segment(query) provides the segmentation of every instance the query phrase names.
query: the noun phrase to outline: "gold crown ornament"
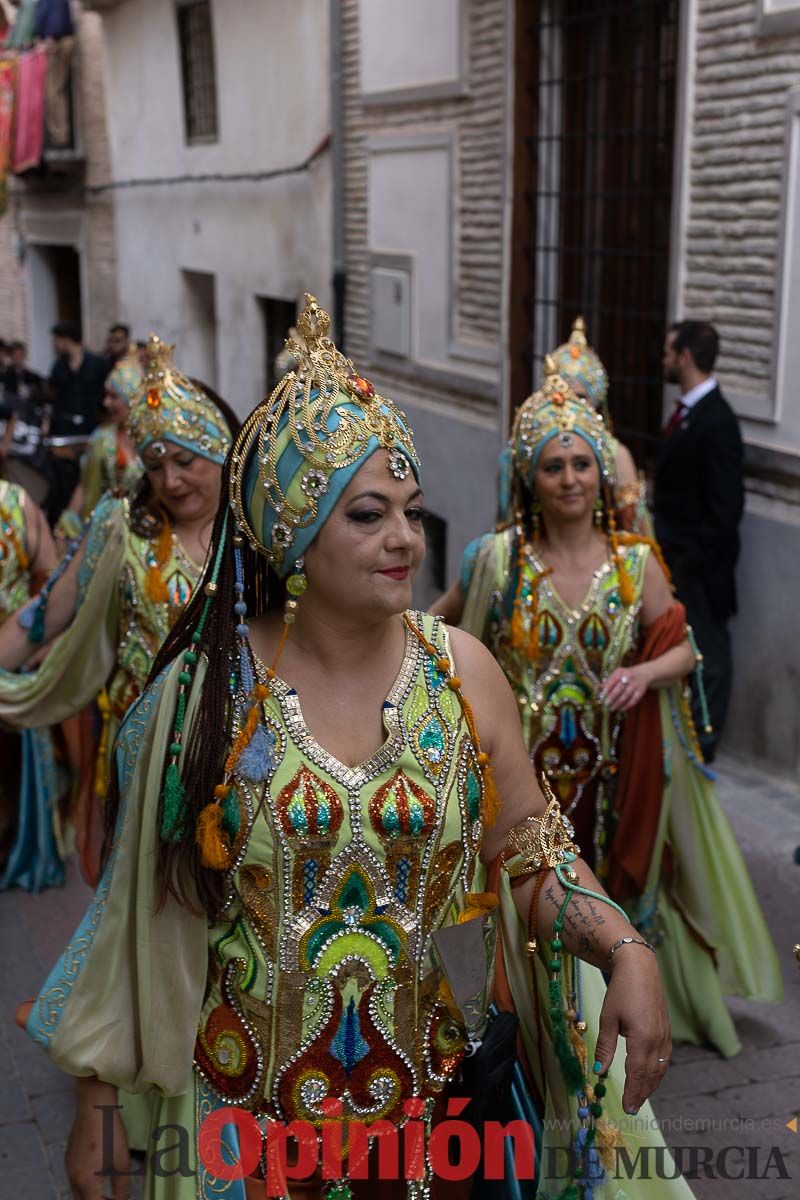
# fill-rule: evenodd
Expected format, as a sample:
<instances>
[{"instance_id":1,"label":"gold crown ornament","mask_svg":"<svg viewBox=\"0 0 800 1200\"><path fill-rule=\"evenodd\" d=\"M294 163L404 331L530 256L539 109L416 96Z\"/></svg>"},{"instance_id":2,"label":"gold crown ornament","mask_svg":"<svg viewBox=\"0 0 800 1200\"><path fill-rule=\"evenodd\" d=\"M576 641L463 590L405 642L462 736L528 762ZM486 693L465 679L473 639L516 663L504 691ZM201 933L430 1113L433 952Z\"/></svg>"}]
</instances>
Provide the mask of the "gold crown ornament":
<instances>
[{"instance_id":1,"label":"gold crown ornament","mask_svg":"<svg viewBox=\"0 0 800 1200\"><path fill-rule=\"evenodd\" d=\"M331 317L309 293L297 322L297 334L286 339L286 349L296 364L280 381L270 396L248 417L235 444L231 460L230 501L236 520L252 545L278 569L290 558L300 557L349 480L367 456L380 447L387 452L386 465L393 477L404 480L412 471L419 479L419 464L407 418L392 401L379 395L375 388L337 348L330 336Z\"/></svg>"}]
</instances>

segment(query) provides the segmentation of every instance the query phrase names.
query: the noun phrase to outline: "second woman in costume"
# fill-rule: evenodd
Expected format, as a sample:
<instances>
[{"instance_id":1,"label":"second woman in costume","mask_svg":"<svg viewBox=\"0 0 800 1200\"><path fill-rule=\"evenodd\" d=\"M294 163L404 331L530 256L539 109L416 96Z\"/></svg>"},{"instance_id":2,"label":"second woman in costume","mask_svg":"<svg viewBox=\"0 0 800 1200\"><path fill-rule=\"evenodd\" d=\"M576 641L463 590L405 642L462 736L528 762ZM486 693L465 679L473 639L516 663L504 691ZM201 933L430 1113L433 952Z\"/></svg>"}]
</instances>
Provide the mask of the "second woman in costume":
<instances>
[{"instance_id":1,"label":"second woman in costume","mask_svg":"<svg viewBox=\"0 0 800 1200\"><path fill-rule=\"evenodd\" d=\"M107 495L98 505L79 549L20 621L9 622L0 632L0 719L19 728L62 721L97 699L102 719L99 743L92 746L82 766L83 784L76 820L76 835L84 876L96 882L102 833L102 812L113 740L125 711L142 691L154 659L173 623L191 598L204 562L219 497L221 466L230 445L232 417L173 366L171 347L153 336L148 347L149 368L140 394L130 413L130 435L146 473L132 500ZM51 646L41 666L34 673L11 675L40 648Z\"/></svg>"},{"instance_id":2,"label":"second woman in costume","mask_svg":"<svg viewBox=\"0 0 800 1200\"><path fill-rule=\"evenodd\" d=\"M779 1001L783 990L777 958L735 839L702 760L681 682L700 660L693 651L682 605L674 602L658 547L651 540L617 530L613 500L614 462L611 442L601 417L573 393L550 360L544 388L519 409L512 437L515 523L474 541L466 550L457 592L464 597L462 625L489 646L514 690L530 756L540 778L550 782L594 870L648 938L658 944L675 1041L712 1042L725 1057L737 1053L741 1046L722 995ZM434 611L447 612L450 591Z\"/></svg>"}]
</instances>

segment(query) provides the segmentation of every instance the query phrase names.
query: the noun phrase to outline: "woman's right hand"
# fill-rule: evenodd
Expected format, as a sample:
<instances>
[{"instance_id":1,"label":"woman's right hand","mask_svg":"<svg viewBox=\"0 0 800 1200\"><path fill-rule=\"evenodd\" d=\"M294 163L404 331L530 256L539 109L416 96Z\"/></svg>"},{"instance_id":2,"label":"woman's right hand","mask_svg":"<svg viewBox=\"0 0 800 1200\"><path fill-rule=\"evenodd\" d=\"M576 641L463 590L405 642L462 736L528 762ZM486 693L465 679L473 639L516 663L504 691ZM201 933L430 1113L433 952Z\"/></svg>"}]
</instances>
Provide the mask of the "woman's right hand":
<instances>
[{"instance_id":1,"label":"woman's right hand","mask_svg":"<svg viewBox=\"0 0 800 1200\"><path fill-rule=\"evenodd\" d=\"M74 1200L100 1200L108 1195L117 1200L130 1200L130 1175L117 1173L129 1171L130 1165L127 1137L117 1104L117 1088L94 1078L78 1078L76 1082L77 1111L67 1144L65 1156L65 1165ZM102 1111L110 1107L116 1111Z\"/></svg>"}]
</instances>

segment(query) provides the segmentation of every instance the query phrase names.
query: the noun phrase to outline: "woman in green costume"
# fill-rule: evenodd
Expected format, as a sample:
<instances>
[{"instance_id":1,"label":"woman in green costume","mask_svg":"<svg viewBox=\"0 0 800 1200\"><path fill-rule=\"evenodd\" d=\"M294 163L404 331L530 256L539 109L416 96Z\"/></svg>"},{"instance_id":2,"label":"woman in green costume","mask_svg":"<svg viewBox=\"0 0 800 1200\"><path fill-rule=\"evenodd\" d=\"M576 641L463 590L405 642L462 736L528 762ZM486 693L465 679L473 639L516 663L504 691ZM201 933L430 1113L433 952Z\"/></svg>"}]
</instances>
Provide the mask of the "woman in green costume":
<instances>
[{"instance_id":1,"label":"woman in green costume","mask_svg":"<svg viewBox=\"0 0 800 1200\"><path fill-rule=\"evenodd\" d=\"M56 524L56 532L69 540L79 535L83 522L91 516L101 497L108 492L121 496L132 494L142 475L142 464L128 430L129 411L141 388L143 376L138 347L132 342L126 355L118 361L107 377L103 405L109 420L93 432L81 463L81 478L69 503Z\"/></svg>"},{"instance_id":2,"label":"woman in green costume","mask_svg":"<svg viewBox=\"0 0 800 1200\"><path fill-rule=\"evenodd\" d=\"M602 418L571 391L550 360L544 388L519 409L513 435L515 524L477 539L465 551L460 580L433 608L447 617L463 610L462 625L490 648L515 692L525 738L537 774L551 784L596 874L658 950L675 1041L710 1042L726 1057L741 1049L723 994L778 1001L783 991L776 955L736 842L699 749L681 681L696 663L683 607L674 601L657 546L649 539L617 531L613 504L613 456Z\"/></svg>"},{"instance_id":3,"label":"woman in green costume","mask_svg":"<svg viewBox=\"0 0 800 1200\"><path fill-rule=\"evenodd\" d=\"M58 766L50 728L28 728L20 734L5 730L0 731L0 759L3 765L0 793L0 891L16 885L33 892L63 883L64 841L59 805L69 782ZM0 479L0 625L12 620L42 585L57 563L55 546L43 512L19 485Z\"/></svg>"},{"instance_id":4,"label":"woman in green costume","mask_svg":"<svg viewBox=\"0 0 800 1200\"><path fill-rule=\"evenodd\" d=\"M505 989L516 1003L548 1142L576 1149L567 1178L538 1177L539 1195L683 1200L691 1194L682 1180L602 1183L601 1157L612 1155L615 1123L645 1106L630 1149L659 1142L646 1101L667 1068L671 1042L655 957L579 859L556 803L545 804L518 731L515 700L492 657L476 640L410 608L412 579L424 554L419 467L407 421L338 351L328 336L329 318L309 296L291 350L298 364L247 420L228 460L204 583L156 662L150 684L119 730L116 755L118 811L102 880L83 923L26 1015L27 1031L62 1069L78 1076L78 1110L66 1160L76 1196L97 1200L102 1111L121 1087L153 1096L153 1150L161 1150L166 1125L175 1152L150 1157L144 1193L151 1200L262 1197L260 1121L306 1121L305 1136L348 1134L340 1157L334 1146L324 1185L307 1154L277 1191L290 1197L437 1196L436 1178L359 1183L356 1127L402 1129L410 1115L423 1134L437 1124L475 1023L457 1008L457 971L445 978L434 948L437 934L474 917L491 964L491 929L501 922ZM223 1179L226 1150L246 1163L238 1178ZM267 1145L267 1174L281 1166L274 1129ZM115 1161L125 1162L123 1134L117 1125ZM521 1195L522 1181L508 1180L509 1195Z\"/></svg>"},{"instance_id":5,"label":"woman in green costume","mask_svg":"<svg viewBox=\"0 0 800 1200\"><path fill-rule=\"evenodd\" d=\"M41 598L0 631L0 719L18 728L62 722L98 699L102 722L99 738L82 747L81 785L75 815L77 844L84 876L94 885L98 876L103 804L114 737L127 708L141 693L158 650L194 591L208 547L219 496L221 466L230 445L233 419L172 365L172 348L154 336L148 346L149 367L141 394L130 415L131 438L144 464L145 475L133 499L106 496L97 506L83 540L58 577L51 579ZM50 648L35 672L12 675L42 646Z\"/></svg>"}]
</instances>

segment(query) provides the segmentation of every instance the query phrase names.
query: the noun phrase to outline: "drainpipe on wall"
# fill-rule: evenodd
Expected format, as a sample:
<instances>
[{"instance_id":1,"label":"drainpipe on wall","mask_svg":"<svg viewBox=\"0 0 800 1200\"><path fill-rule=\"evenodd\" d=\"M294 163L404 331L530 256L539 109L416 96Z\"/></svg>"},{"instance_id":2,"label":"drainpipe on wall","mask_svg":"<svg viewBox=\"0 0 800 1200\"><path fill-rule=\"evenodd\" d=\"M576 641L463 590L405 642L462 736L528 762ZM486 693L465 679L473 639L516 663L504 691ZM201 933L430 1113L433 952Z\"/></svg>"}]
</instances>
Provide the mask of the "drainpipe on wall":
<instances>
[{"instance_id":1,"label":"drainpipe on wall","mask_svg":"<svg viewBox=\"0 0 800 1200\"><path fill-rule=\"evenodd\" d=\"M344 86L342 66L342 0L330 0L330 55L333 192L333 273L332 278L334 331L339 348L345 353L345 324L346 278L344 213Z\"/></svg>"}]
</instances>

